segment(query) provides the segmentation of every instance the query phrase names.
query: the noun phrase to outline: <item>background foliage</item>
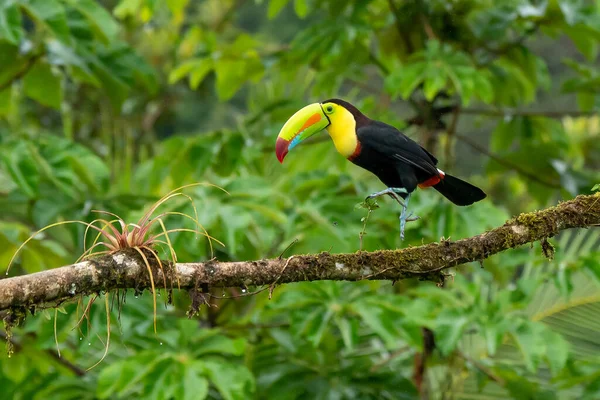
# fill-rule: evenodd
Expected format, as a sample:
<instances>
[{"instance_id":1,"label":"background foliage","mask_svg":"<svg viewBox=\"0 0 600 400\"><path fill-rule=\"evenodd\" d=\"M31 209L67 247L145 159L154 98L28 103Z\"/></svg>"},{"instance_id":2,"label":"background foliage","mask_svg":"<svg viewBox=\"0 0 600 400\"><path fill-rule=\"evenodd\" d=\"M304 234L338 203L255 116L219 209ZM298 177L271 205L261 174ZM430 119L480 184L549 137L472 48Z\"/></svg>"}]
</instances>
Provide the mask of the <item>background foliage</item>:
<instances>
[{"instance_id":1,"label":"background foliage","mask_svg":"<svg viewBox=\"0 0 600 400\"><path fill-rule=\"evenodd\" d=\"M215 249L218 260L242 260L277 256L295 239L299 240L288 253L358 251L365 210L353 208L369 192L382 189L379 181L337 156L328 140L303 145L280 166L272 153L275 136L283 122L303 104L336 96L348 99L370 116L397 125L439 157L442 166L486 189L489 199L469 208L454 207L432 191L420 191L410 204L421 221L408 224L406 242L398 240L397 209L386 199L370 217L362 248L372 250L468 236L502 223L513 213L541 208L580 193L588 193L600 179L600 73L598 57L600 38L600 2L579 0L444 1L396 0L256 0L1 0L0 13L0 266L5 266L19 244L38 228L58 220L94 220L94 209L108 210L132 221L158 197L183 184L204 180L224 187L231 195L203 187L186 190L197 204L201 223L227 246ZM538 245L495 256L483 264L464 267L441 288L422 282L300 283L277 288L271 301L266 294L222 300L253 288L213 288L213 305L191 320L184 318L190 299L176 294L174 304L160 308L158 334L152 332L151 295L130 292L123 307L112 307L112 334L107 359L87 372L105 350L106 318L102 300L91 306L91 323L76 331L76 305L65 305L56 316L43 310L14 332L15 354L0 357L0 385L8 397L43 399L141 398L398 399L421 396L436 399L530 398L600 398L600 253L596 230L564 233L555 240L556 258L544 259ZM57 227L29 244L12 273L30 273L71 263L82 250L83 228ZM173 235L173 244L181 261L210 259L209 244L183 233ZM189 203L173 201L166 208L190 213ZM182 226L181 219L171 218L168 226ZM54 324L62 356L57 357Z\"/></svg>"}]
</instances>

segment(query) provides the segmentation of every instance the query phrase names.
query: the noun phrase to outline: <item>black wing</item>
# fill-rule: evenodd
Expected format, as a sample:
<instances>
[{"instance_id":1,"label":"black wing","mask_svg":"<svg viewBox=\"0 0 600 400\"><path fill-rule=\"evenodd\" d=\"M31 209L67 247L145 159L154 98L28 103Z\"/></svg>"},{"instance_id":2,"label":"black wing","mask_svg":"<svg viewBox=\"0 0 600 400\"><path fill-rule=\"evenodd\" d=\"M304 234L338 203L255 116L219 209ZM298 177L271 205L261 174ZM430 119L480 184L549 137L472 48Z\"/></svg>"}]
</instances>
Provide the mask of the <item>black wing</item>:
<instances>
[{"instance_id":1,"label":"black wing","mask_svg":"<svg viewBox=\"0 0 600 400\"><path fill-rule=\"evenodd\" d=\"M428 177L437 175L438 171L436 167L437 159L417 143L403 134L393 126L377 121L372 122L357 129L357 135L361 145L368 146L383 156L393 160L400 161L413 167Z\"/></svg>"}]
</instances>

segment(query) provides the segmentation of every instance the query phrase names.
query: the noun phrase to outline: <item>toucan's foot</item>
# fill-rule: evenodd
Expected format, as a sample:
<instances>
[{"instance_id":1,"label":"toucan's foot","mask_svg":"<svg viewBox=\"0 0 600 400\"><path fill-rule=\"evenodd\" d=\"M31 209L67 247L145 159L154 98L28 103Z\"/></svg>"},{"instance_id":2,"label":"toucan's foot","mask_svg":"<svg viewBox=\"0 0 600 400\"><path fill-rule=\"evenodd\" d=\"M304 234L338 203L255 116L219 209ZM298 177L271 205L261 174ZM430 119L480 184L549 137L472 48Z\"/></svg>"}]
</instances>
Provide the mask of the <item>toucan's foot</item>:
<instances>
[{"instance_id":1,"label":"toucan's foot","mask_svg":"<svg viewBox=\"0 0 600 400\"><path fill-rule=\"evenodd\" d=\"M400 219L400 236L401 240L404 240L404 234L406 222L411 222L416 221L420 219L420 217L413 214L412 212L406 213L406 209L403 209L399 219Z\"/></svg>"},{"instance_id":2,"label":"toucan's foot","mask_svg":"<svg viewBox=\"0 0 600 400\"><path fill-rule=\"evenodd\" d=\"M414 214L413 212L409 212L407 216L406 217L405 221L407 222L411 222L416 221L420 219L420 217L415 215Z\"/></svg>"},{"instance_id":3,"label":"toucan's foot","mask_svg":"<svg viewBox=\"0 0 600 400\"><path fill-rule=\"evenodd\" d=\"M401 240L404 240L405 225L407 221L415 221L419 219L418 215L414 217L412 212L407 214L407 207L411 194L404 188L393 188L391 187L386 189L379 192L374 193L366 197L365 201L379 197L384 195L388 195L394 199L399 203L402 208L402 212L400 216L400 236ZM405 198L401 195L406 195L406 198Z\"/></svg>"},{"instance_id":4,"label":"toucan's foot","mask_svg":"<svg viewBox=\"0 0 600 400\"><path fill-rule=\"evenodd\" d=\"M405 204L403 200L401 195L404 194L408 194L408 191L404 188L388 188L386 189L372 194L368 196L367 196L365 200L369 200L375 198L385 195L388 195L394 199L403 207L405 207Z\"/></svg>"},{"instance_id":5,"label":"toucan's foot","mask_svg":"<svg viewBox=\"0 0 600 400\"><path fill-rule=\"evenodd\" d=\"M407 206L410 199L410 193L405 200L400 217L400 236L401 240L404 240L404 236L405 226L407 221L414 221L420 218L417 216L413 217L413 213L412 212L407 214Z\"/></svg>"}]
</instances>

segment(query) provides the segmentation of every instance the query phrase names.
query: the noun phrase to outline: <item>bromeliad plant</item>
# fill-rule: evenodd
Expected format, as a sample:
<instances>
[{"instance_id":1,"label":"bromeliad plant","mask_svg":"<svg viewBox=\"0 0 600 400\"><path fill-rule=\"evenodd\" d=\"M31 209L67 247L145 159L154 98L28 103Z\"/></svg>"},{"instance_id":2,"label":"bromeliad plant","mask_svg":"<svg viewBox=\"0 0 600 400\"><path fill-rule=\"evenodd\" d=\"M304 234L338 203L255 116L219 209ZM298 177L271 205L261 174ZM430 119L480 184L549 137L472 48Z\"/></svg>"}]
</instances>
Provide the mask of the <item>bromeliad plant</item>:
<instances>
[{"instance_id":1,"label":"bromeliad plant","mask_svg":"<svg viewBox=\"0 0 600 400\"><path fill-rule=\"evenodd\" d=\"M213 241L224 247L222 242L210 235L198 219L198 214L192 198L188 195L181 192L183 189L196 186L208 186L217 188L228 194L226 190L208 183L195 183L182 186L171 191L162 197L149 208L136 223L128 223L121 217L109 211L94 210L94 212L112 217L115 219L98 218L90 222L75 220L56 222L40 229L23 242L14 254L8 264L6 275L20 251L27 243L41 233L53 227L71 224L81 224L86 226L84 237L84 250L76 262L82 261L91 257L106 254L113 254L120 251L129 250L134 250L140 255L148 272L153 300L153 321L155 335L157 330L157 305L155 284L151 266L147 254L153 256L161 271L163 276L164 289L167 290L166 276L162 262L157 252L157 247L163 245L167 247L170 255L170 260L174 266L177 261L177 254L172 245L169 234L177 232L190 232L207 237L212 258L214 249ZM154 215L159 207L175 197L183 197L192 205L194 216L176 211L167 211ZM194 228L179 228L167 229L163 218L174 215L191 220L194 224ZM98 363L102 361L107 353L110 337L110 322L107 292L106 299L107 325L108 335L104 355ZM77 324L78 329L86 317L95 298L91 298ZM98 232L90 247L86 246L88 233L90 229ZM158 224L160 228L158 232L154 229ZM100 250L101 245L105 250Z\"/></svg>"}]
</instances>

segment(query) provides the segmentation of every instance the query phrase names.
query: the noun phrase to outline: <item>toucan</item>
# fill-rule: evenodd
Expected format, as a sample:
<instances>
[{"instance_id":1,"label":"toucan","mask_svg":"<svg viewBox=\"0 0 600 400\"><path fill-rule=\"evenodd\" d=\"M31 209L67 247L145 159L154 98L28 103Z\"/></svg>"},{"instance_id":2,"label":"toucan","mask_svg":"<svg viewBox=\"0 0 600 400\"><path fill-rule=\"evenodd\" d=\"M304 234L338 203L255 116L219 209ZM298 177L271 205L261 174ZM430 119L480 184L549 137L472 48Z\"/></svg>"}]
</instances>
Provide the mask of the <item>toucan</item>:
<instances>
[{"instance_id":1,"label":"toucan","mask_svg":"<svg viewBox=\"0 0 600 400\"><path fill-rule=\"evenodd\" d=\"M427 150L392 126L369 118L350 103L340 99L335 98L308 105L296 112L283 126L276 140L276 156L281 164L287 153L307 138L325 129L330 136L337 151L354 164L367 170L376 175L387 188L367 196L367 200L388 194L402 206L400 221L400 237L404 239L404 229L406 221L412 216L407 214L407 205L411 194L417 187L422 188L433 187L453 203L460 206L467 206L483 199L487 196L480 188L446 173L437 167L438 160Z\"/></svg>"}]
</instances>

